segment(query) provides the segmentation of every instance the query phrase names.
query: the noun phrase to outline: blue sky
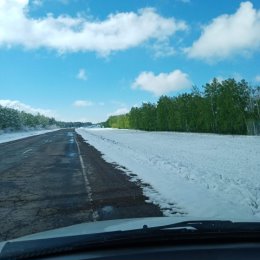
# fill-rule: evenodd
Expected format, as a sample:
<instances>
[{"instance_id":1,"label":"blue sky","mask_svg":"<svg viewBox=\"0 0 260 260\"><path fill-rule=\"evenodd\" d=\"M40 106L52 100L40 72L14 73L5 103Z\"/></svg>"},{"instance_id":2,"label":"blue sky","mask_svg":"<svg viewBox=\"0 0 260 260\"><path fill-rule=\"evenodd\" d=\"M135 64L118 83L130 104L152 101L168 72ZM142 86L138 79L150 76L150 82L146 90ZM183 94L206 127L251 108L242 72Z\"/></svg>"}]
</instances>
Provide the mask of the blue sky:
<instances>
[{"instance_id":1,"label":"blue sky","mask_svg":"<svg viewBox=\"0 0 260 260\"><path fill-rule=\"evenodd\" d=\"M232 77L239 79L244 78L253 85L260 84L260 1L192 0L163 0L159 1L149 0L110 1L104 0L1 0L0 8L0 104L34 113L38 111L49 116L53 116L59 120L72 121L88 121L97 122L106 120L109 115L123 113L133 106L146 102L156 102L159 96L163 94L173 96L190 90L192 85L200 87L214 77L221 79Z\"/></svg>"}]
</instances>

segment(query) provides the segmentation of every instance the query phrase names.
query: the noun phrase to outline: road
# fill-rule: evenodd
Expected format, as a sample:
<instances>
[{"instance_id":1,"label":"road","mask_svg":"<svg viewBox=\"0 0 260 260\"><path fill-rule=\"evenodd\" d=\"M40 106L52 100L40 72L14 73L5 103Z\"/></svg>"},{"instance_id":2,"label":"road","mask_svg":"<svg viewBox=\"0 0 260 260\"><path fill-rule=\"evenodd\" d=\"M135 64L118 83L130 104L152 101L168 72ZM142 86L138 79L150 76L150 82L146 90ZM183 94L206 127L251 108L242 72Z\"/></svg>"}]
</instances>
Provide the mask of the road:
<instances>
[{"instance_id":1,"label":"road","mask_svg":"<svg viewBox=\"0 0 260 260\"><path fill-rule=\"evenodd\" d=\"M130 181L129 177L114 165L108 163L103 160L101 154L93 147L88 144L72 129L64 129L57 131L0 144L0 241L14 238L25 235L84 222L98 221L111 219L154 216L162 216L160 209L155 205L145 202L146 198L143 194L139 185Z\"/></svg>"}]
</instances>

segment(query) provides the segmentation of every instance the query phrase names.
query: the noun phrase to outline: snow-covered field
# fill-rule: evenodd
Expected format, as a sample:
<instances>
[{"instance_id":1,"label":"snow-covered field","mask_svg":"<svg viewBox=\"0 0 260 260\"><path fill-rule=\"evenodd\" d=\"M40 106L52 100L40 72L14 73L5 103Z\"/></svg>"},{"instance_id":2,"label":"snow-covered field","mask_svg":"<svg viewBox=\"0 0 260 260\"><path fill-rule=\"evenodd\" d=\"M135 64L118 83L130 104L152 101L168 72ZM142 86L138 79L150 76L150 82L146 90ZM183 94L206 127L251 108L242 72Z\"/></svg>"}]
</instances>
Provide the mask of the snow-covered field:
<instances>
[{"instance_id":1,"label":"snow-covered field","mask_svg":"<svg viewBox=\"0 0 260 260\"><path fill-rule=\"evenodd\" d=\"M28 137L42 134L54 131L56 131L59 129L54 129L50 130L39 130L21 131L17 132L5 133L0 134L0 143L3 143L20 139Z\"/></svg>"},{"instance_id":2,"label":"snow-covered field","mask_svg":"<svg viewBox=\"0 0 260 260\"><path fill-rule=\"evenodd\" d=\"M126 172L129 176L132 172L137 175L132 178L133 182L139 180L151 186L143 185L144 194L148 196L149 200L160 206L165 215L181 215L205 218L237 218L242 219L255 218L260 219L260 137L246 136L228 136L209 134L175 133L165 132L147 132L130 130L98 129L80 128L76 130L87 142L95 147L102 153L105 160L109 162L114 162L121 166L127 168Z\"/></svg>"}]
</instances>

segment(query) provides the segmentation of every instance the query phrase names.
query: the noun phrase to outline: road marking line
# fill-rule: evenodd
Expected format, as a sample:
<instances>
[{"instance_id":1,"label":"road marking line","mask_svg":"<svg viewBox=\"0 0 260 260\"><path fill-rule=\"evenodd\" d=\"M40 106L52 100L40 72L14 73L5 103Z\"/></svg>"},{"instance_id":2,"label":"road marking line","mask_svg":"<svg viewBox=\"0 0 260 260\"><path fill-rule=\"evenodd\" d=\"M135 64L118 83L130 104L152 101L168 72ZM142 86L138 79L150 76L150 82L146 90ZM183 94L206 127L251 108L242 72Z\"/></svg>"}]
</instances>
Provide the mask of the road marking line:
<instances>
[{"instance_id":1,"label":"road marking line","mask_svg":"<svg viewBox=\"0 0 260 260\"><path fill-rule=\"evenodd\" d=\"M77 147L79 153L79 157L81 165L83 177L85 182L85 186L88 198L88 199L92 205L93 204L92 193L92 192L89 181L87 176L86 169L81 153L78 141L77 140L74 135L74 137ZM92 217L93 221L97 221L97 220L99 217L98 212L91 209L92 213Z\"/></svg>"},{"instance_id":2,"label":"road marking line","mask_svg":"<svg viewBox=\"0 0 260 260\"><path fill-rule=\"evenodd\" d=\"M29 149L23 152L23 154L25 154L33 150L31 149Z\"/></svg>"}]
</instances>

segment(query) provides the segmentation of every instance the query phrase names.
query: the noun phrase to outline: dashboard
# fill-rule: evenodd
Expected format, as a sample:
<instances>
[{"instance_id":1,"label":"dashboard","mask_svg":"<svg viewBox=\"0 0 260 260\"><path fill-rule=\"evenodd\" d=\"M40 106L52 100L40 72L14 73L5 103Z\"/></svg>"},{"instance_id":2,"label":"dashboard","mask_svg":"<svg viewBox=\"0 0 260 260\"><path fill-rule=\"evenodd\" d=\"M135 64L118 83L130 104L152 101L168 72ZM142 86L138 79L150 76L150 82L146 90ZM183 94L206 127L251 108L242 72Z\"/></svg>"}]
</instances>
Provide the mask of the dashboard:
<instances>
[{"instance_id":1,"label":"dashboard","mask_svg":"<svg viewBox=\"0 0 260 260\"><path fill-rule=\"evenodd\" d=\"M82 252L73 254L54 256L46 258L41 258L39 259L52 260L58 260L62 259L67 260L79 260L90 259L101 260L124 259L134 259L138 260L145 259L149 260L154 259L167 259L185 260L189 259L196 260L196 259L205 260L223 259L230 260L243 260L241 259L254 260L252 259L259 260L260 258L260 242L258 243L247 243L213 244L209 245L205 244L197 245L193 245L161 246L154 246L148 245L140 247L122 248L118 249L112 248L110 249L86 252Z\"/></svg>"}]
</instances>

